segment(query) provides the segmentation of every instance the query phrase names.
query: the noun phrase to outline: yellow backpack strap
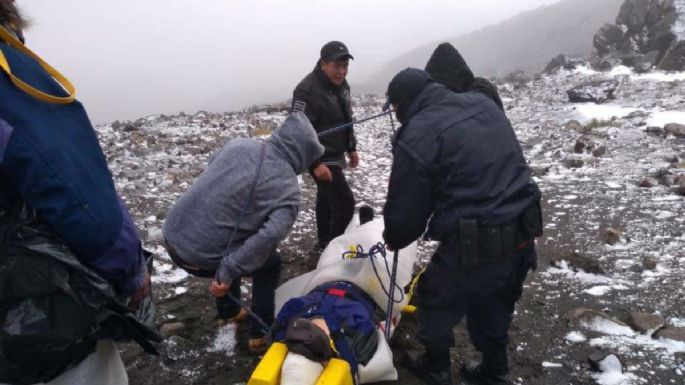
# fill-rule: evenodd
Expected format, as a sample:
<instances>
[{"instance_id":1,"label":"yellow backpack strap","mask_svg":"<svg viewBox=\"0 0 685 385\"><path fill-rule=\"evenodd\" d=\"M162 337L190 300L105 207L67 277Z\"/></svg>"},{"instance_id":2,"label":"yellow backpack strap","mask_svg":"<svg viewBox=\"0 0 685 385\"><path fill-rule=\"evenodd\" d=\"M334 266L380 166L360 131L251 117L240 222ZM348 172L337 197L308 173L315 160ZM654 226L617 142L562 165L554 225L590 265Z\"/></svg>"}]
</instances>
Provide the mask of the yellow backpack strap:
<instances>
[{"instance_id":1,"label":"yellow backpack strap","mask_svg":"<svg viewBox=\"0 0 685 385\"><path fill-rule=\"evenodd\" d=\"M11 33L7 30L4 26L0 25L0 39L4 40L7 44L37 61L45 71L53 77L64 89L68 95L63 97L51 95L41 91L35 88L13 75L9 63L0 49L0 67L7 74L14 85L27 94L42 101L55 104L67 104L73 102L76 96L76 90L71 82L54 68L47 63L23 44Z\"/></svg>"}]
</instances>

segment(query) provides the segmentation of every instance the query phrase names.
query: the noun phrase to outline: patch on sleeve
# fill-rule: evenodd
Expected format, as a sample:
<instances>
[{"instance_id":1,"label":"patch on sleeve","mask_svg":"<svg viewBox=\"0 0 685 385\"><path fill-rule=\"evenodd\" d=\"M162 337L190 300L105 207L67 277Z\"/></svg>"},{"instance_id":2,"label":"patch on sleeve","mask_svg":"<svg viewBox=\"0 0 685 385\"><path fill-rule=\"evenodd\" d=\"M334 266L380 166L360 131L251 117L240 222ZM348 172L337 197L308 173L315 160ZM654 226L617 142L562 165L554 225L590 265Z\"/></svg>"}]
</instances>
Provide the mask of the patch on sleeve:
<instances>
[{"instance_id":1,"label":"patch on sleeve","mask_svg":"<svg viewBox=\"0 0 685 385\"><path fill-rule=\"evenodd\" d=\"M306 102L301 100L294 100L293 105L292 111L295 112L304 112L306 107Z\"/></svg>"}]
</instances>

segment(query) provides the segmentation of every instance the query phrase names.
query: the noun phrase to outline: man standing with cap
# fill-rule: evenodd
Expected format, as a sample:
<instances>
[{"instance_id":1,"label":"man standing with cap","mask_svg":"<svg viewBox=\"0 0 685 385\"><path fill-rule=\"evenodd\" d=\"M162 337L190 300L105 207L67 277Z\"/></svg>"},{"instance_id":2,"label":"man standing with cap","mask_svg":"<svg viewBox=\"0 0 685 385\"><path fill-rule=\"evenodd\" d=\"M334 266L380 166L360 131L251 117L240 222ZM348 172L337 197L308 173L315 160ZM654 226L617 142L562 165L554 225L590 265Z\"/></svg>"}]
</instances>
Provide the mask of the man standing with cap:
<instances>
[{"instance_id":1,"label":"man standing with cap","mask_svg":"<svg viewBox=\"0 0 685 385\"><path fill-rule=\"evenodd\" d=\"M347 129L318 138L325 149L324 155L309 168L317 184L316 214L317 220L318 246L324 249L330 240L342 234L353 216L355 203L354 197L342 170L348 165L343 154L347 153L350 167L356 168L359 162L359 158L356 147L356 140L352 126ZM330 41L322 47L319 59L313 71L298 84L293 93L291 112L304 112L318 133L353 121L350 97L350 88L346 80L350 58L354 60L344 43L337 41Z\"/></svg>"}]
</instances>

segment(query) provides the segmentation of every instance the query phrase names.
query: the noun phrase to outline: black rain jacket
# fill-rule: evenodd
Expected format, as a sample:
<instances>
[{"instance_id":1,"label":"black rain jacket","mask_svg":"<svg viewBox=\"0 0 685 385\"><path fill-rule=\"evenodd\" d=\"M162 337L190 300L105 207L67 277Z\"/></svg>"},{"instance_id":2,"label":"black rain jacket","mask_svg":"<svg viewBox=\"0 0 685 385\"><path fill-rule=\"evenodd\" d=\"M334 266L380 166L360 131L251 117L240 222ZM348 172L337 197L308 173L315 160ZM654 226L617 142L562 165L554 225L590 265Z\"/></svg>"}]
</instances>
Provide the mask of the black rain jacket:
<instances>
[{"instance_id":1,"label":"black rain jacket","mask_svg":"<svg viewBox=\"0 0 685 385\"><path fill-rule=\"evenodd\" d=\"M536 184L532 181L530 171L512 127L503 112L491 99L475 92L455 93L438 83L428 83L403 114L406 118L393 141L394 159L391 172L388 195L384 210L386 242L395 250L404 248L423 234L432 215L428 234L431 238L439 240L457 231L460 218L477 219L487 225L498 225L516 218L530 205L541 197Z\"/></svg>"},{"instance_id":2,"label":"black rain jacket","mask_svg":"<svg viewBox=\"0 0 685 385\"><path fill-rule=\"evenodd\" d=\"M353 121L350 93L350 87L346 81L339 87L335 86L326 76L317 63L313 71L300 82L294 90L292 103L291 112L303 111L309 119L318 134L325 130L345 124ZM356 151L357 142L354 133L353 126L349 128L320 138L320 142L325 148L325 154L309 168L315 169L320 163L344 165L344 153Z\"/></svg>"}]
</instances>

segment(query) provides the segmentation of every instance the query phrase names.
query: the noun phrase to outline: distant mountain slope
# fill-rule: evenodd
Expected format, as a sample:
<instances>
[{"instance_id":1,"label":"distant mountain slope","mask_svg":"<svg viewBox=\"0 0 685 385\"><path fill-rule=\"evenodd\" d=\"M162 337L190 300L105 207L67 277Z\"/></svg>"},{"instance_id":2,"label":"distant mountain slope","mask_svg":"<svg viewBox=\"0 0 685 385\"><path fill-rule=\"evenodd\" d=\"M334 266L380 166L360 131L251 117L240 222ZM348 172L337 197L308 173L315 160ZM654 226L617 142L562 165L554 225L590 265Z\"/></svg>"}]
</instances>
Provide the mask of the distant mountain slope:
<instances>
[{"instance_id":1,"label":"distant mountain slope","mask_svg":"<svg viewBox=\"0 0 685 385\"><path fill-rule=\"evenodd\" d=\"M594 36L605 23L613 23L616 18L623 0L564 0L557 3L523 13L505 21L468 34L446 39L458 48L477 75L501 76L518 69L531 73L540 72L553 57L561 53L573 56L588 56L593 50L592 41ZM356 86L353 92L382 92L390 78L400 70L410 66L423 68L433 49L439 42L437 41L412 50L393 60L365 84ZM455 24L459 21L455 16Z\"/></svg>"}]
</instances>

